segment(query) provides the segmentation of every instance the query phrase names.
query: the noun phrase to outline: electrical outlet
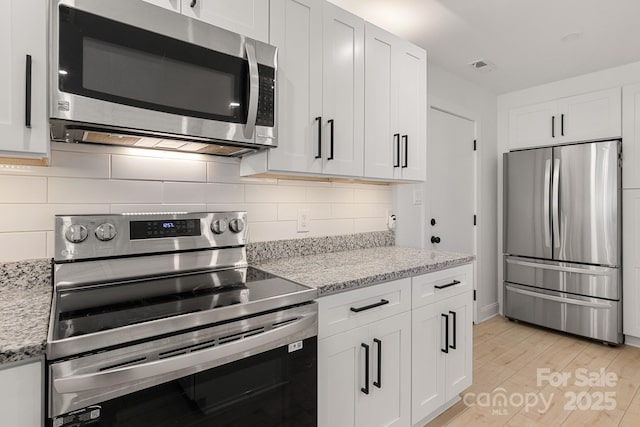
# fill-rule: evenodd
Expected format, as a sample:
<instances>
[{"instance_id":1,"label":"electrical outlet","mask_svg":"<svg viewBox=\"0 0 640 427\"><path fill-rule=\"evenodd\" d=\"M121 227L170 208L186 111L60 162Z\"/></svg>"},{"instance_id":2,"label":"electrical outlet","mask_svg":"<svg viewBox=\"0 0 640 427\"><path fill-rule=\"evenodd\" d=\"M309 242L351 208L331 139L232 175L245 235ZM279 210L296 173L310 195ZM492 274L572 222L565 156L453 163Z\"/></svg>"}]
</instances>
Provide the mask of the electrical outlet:
<instances>
[{"instance_id":1,"label":"electrical outlet","mask_svg":"<svg viewBox=\"0 0 640 427\"><path fill-rule=\"evenodd\" d=\"M413 204L416 205L420 205L422 204L423 194L422 190L414 190L413 195Z\"/></svg>"},{"instance_id":2,"label":"electrical outlet","mask_svg":"<svg viewBox=\"0 0 640 427\"><path fill-rule=\"evenodd\" d=\"M309 232L310 230L309 219L309 210L307 209L299 209L298 211L297 224L297 232Z\"/></svg>"}]
</instances>

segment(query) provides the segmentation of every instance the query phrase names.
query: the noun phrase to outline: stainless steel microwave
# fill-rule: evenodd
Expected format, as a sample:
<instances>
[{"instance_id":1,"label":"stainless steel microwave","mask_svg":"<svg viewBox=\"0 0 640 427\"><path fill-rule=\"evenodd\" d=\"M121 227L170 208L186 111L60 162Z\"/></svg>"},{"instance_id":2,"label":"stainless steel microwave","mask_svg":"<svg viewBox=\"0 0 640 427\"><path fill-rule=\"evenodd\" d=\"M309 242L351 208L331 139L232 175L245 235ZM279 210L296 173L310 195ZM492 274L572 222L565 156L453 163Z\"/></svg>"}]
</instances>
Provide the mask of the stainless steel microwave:
<instances>
[{"instance_id":1,"label":"stainless steel microwave","mask_svg":"<svg viewBox=\"0 0 640 427\"><path fill-rule=\"evenodd\" d=\"M276 87L277 51L275 47L138 0L51 0L50 98L50 122L53 139L70 142L90 142L187 151L233 156L277 146Z\"/></svg>"}]
</instances>

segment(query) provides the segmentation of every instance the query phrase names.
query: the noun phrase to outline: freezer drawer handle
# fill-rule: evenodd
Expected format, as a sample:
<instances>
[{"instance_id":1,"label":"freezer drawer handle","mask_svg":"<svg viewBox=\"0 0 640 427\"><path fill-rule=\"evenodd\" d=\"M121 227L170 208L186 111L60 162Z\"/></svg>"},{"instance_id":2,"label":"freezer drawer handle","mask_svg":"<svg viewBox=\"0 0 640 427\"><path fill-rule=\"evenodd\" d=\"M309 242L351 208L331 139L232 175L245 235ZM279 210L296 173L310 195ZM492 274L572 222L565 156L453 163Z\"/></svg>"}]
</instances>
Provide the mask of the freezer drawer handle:
<instances>
[{"instance_id":1,"label":"freezer drawer handle","mask_svg":"<svg viewBox=\"0 0 640 427\"><path fill-rule=\"evenodd\" d=\"M591 302L561 297L530 291L520 289L509 286L507 286L507 290L512 292L547 300L581 306L602 309L611 309L611 303L603 303Z\"/></svg>"},{"instance_id":2,"label":"freezer drawer handle","mask_svg":"<svg viewBox=\"0 0 640 427\"><path fill-rule=\"evenodd\" d=\"M457 280L453 280L452 282L444 285L435 285L434 288L440 290L440 289L444 289L449 287L454 286L461 283L461 282Z\"/></svg>"},{"instance_id":3,"label":"freezer drawer handle","mask_svg":"<svg viewBox=\"0 0 640 427\"><path fill-rule=\"evenodd\" d=\"M369 393L369 356L370 356L369 352L370 348L368 344L361 343L361 348L362 346L365 350L365 387L361 387L361 392L368 395Z\"/></svg>"},{"instance_id":4,"label":"freezer drawer handle","mask_svg":"<svg viewBox=\"0 0 640 427\"><path fill-rule=\"evenodd\" d=\"M518 265L528 267L544 269L564 272L573 273L592 275L601 276L606 276L612 273L609 269L600 267L592 267L592 269L586 269L574 267L568 267L545 264L541 264L511 259L507 259L506 262L510 264Z\"/></svg>"},{"instance_id":5,"label":"freezer drawer handle","mask_svg":"<svg viewBox=\"0 0 640 427\"><path fill-rule=\"evenodd\" d=\"M351 306L350 311L357 313L371 309L382 306L390 303L389 302L389 301L385 299L381 299L379 302L362 307L352 307Z\"/></svg>"},{"instance_id":6,"label":"freezer drawer handle","mask_svg":"<svg viewBox=\"0 0 640 427\"><path fill-rule=\"evenodd\" d=\"M441 351L445 353L449 353L449 315L444 313L440 315L445 318L445 323L444 321L445 329L445 344L444 348L445 349L441 348Z\"/></svg>"}]
</instances>

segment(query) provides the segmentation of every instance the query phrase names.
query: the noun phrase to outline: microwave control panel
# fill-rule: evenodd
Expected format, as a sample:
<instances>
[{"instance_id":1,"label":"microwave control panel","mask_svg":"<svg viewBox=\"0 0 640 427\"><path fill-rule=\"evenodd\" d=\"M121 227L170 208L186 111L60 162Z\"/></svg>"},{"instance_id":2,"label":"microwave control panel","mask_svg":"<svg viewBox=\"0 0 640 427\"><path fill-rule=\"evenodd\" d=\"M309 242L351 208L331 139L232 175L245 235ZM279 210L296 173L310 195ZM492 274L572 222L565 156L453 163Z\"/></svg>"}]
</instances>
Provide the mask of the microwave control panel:
<instances>
[{"instance_id":1,"label":"microwave control panel","mask_svg":"<svg viewBox=\"0 0 640 427\"><path fill-rule=\"evenodd\" d=\"M274 126L275 94L275 71L273 68L259 64L258 66L259 74L259 93L257 114L256 125L261 126L272 127Z\"/></svg>"}]
</instances>

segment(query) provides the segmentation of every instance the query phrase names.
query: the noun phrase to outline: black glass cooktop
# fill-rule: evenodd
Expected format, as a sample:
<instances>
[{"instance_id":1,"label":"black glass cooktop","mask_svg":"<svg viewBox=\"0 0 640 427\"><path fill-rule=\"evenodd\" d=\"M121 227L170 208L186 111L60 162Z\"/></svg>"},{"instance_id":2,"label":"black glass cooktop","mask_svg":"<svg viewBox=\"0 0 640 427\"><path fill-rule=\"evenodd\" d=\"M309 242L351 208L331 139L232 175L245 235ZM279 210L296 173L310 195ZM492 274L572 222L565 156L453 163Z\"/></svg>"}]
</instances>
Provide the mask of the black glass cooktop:
<instances>
[{"instance_id":1,"label":"black glass cooktop","mask_svg":"<svg viewBox=\"0 0 640 427\"><path fill-rule=\"evenodd\" d=\"M208 272L204 272L149 279L141 279L118 283L60 292L56 302L57 315L54 327L54 340L69 338L165 318L210 310L228 306L258 301L302 291L308 291L308 287L292 282L251 267Z\"/></svg>"}]
</instances>

